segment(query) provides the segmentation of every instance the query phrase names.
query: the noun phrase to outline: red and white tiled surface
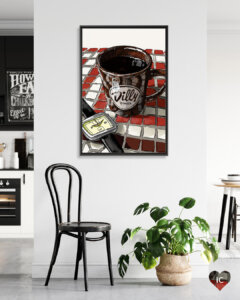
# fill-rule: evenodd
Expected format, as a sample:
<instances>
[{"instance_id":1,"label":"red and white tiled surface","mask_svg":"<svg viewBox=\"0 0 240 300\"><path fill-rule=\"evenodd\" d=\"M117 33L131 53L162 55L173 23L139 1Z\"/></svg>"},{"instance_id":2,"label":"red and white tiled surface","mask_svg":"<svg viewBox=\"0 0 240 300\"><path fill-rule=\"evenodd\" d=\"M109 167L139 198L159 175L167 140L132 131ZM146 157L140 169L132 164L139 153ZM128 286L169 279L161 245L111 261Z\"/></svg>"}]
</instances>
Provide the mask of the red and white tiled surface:
<instances>
[{"instance_id":1,"label":"red and white tiled surface","mask_svg":"<svg viewBox=\"0 0 240 300\"><path fill-rule=\"evenodd\" d=\"M96 56L106 48L82 48L82 96L86 101L94 110L96 113L105 112L113 118L118 125L118 129L115 135L119 143L122 147L125 153L151 153L162 154L166 153L166 97L165 92L162 96L157 97L146 103L144 108L141 114L126 118L117 115L109 109L105 95L102 86L101 79L96 66ZM94 142L88 141L82 134L82 153L108 153L108 151L100 141ZM152 68L157 69L165 69L165 53L161 50L145 49L152 57L153 63ZM160 76L148 81L147 95L151 95L165 83L165 78Z\"/></svg>"}]
</instances>

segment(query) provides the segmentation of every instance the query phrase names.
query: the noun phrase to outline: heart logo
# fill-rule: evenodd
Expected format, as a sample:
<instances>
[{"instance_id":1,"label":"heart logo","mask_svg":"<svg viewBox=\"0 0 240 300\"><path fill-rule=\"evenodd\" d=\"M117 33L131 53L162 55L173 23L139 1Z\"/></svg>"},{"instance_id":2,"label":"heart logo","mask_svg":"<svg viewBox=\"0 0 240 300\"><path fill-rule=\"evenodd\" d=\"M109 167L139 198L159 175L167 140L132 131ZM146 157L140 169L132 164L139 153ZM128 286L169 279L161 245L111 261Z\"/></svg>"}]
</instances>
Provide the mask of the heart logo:
<instances>
[{"instance_id":1,"label":"heart logo","mask_svg":"<svg viewBox=\"0 0 240 300\"><path fill-rule=\"evenodd\" d=\"M212 284L220 291L230 282L231 276L229 272L228 271L224 271L220 273L216 271L212 271L209 275L209 279Z\"/></svg>"}]
</instances>

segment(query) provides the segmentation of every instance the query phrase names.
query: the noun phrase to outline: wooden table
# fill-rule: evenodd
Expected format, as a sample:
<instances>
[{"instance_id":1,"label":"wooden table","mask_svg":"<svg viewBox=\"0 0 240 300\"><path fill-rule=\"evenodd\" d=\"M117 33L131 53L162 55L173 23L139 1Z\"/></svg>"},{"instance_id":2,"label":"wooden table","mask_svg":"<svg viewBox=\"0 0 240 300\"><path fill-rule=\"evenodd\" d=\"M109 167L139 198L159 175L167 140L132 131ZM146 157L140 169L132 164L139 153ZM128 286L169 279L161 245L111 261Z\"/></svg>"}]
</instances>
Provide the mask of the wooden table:
<instances>
[{"instance_id":1,"label":"wooden table","mask_svg":"<svg viewBox=\"0 0 240 300\"><path fill-rule=\"evenodd\" d=\"M228 194L230 195L230 199L228 217L227 231L226 246L227 251L230 247L230 242L232 225L233 205L234 201L236 201L236 199L233 195L234 191L234 189L240 189L240 185L231 185L219 184L215 184L215 186L219 187L223 187L224 189L222 204L222 208L221 213L219 231L218 238L218 242L221 242L222 238L222 234L224 222L226 207L227 202ZM229 192L230 190L230 194Z\"/></svg>"}]
</instances>

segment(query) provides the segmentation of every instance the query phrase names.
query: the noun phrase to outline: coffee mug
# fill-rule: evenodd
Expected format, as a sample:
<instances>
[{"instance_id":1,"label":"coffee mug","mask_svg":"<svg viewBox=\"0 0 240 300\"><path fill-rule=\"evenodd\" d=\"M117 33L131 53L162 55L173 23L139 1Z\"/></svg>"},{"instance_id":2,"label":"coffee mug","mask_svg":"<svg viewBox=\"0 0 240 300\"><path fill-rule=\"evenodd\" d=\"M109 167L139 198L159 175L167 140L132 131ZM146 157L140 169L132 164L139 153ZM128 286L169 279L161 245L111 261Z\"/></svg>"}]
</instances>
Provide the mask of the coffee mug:
<instances>
[{"instance_id":1,"label":"coffee mug","mask_svg":"<svg viewBox=\"0 0 240 300\"><path fill-rule=\"evenodd\" d=\"M165 76L165 70L161 70L151 69L152 59L150 55L142 49L132 46L116 46L107 49L97 56L97 66L101 77L104 90L108 102L109 108L117 114L123 116L127 116L139 114L143 110L145 103L153 98L157 95L161 95L165 89L165 85L164 85L152 95L146 95L146 91L149 80L156 76Z\"/></svg>"}]
</instances>

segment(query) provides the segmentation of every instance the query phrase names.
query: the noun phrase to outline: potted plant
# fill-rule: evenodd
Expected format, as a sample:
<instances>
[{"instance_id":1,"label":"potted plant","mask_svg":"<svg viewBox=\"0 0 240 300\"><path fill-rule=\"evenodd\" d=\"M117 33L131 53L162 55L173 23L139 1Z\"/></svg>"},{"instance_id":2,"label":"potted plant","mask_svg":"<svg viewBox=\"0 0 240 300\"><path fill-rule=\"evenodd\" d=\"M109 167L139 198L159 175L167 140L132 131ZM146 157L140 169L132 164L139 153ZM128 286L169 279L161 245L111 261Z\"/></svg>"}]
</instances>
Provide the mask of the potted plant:
<instances>
[{"instance_id":1,"label":"potted plant","mask_svg":"<svg viewBox=\"0 0 240 300\"><path fill-rule=\"evenodd\" d=\"M150 217L154 220L154 224L150 229L145 229L141 227L137 227L133 229L127 228L122 235L121 244L123 245L130 239L141 232L144 232L144 240L140 237L138 241L135 243L133 251L127 254L120 256L118 262L118 270L121 277L123 278L127 271L130 254L132 254L146 270L153 268L157 265L158 258L160 258L160 262L156 269L158 280L164 284L171 285L182 285L190 282L192 275L192 271L189 262L189 254L197 251L201 251L201 256L209 263L218 259L219 249L218 244L215 238L210 236L209 227L208 223L200 217L196 217L192 220L181 218L183 210L192 208L195 204L195 199L187 197L180 200L179 205L182 208L178 217L171 220L166 218L169 212L169 207L150 207L148 203L144 203L138 206L134 211L134 215L138 215L150 210ZM201 237L196 237L193 232L193 226L199 227L201 233ZM202 250L193 250L198 243Z\"/></svg>"}]
</instances>

